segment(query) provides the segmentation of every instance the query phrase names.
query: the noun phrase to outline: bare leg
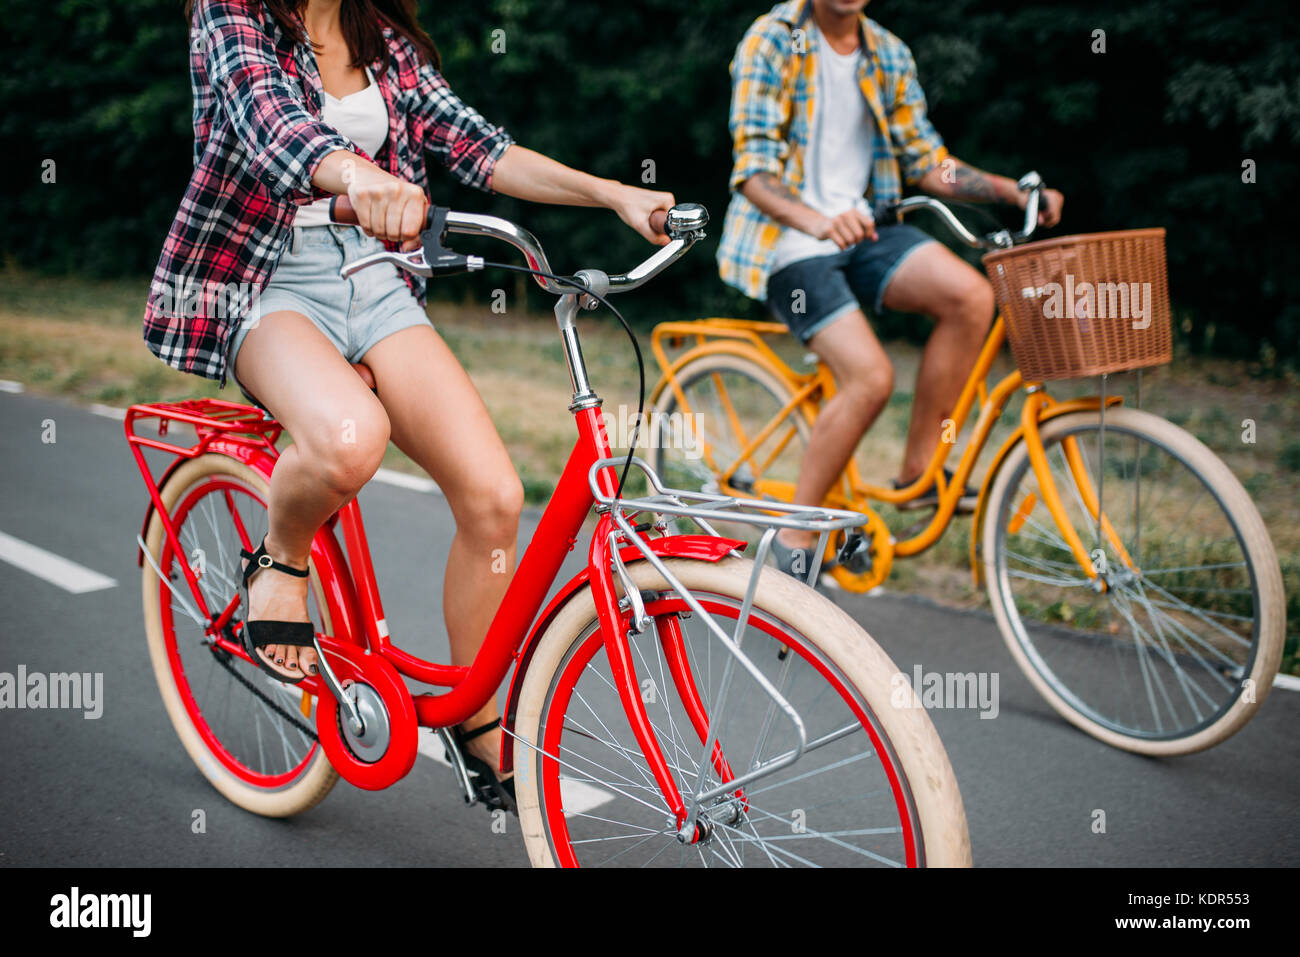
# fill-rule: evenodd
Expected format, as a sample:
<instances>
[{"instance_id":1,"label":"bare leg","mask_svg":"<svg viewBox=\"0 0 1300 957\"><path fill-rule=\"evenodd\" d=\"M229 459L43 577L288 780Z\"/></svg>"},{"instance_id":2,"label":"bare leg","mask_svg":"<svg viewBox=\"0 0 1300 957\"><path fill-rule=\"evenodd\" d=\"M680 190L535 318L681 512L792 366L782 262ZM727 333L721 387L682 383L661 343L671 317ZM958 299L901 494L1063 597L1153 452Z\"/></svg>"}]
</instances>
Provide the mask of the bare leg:
<instances>
[{"instance_id":1,"label":"bare leg","mask_svg":"<svg viewBox=\"0 0 1300 957\"><path fill-rule=\"evenodd\" d=\"M926 346L918 372L909 431L899 480L912 481L926 469L941 438L944 421L949 418L987 334L994 313L994 294L985 278L941 244L931 242L912 253L898 269L885 292L882 304L894 310L925 314L937 322Z\"/></svg>"},{"instance_id":2,"label":"bare leg","mask_svg":"<svg viewBox=\"0 0 1300 957\"><path fill-rule=\"evenodd\" d=\"M454 515L457 528L448 557L444 588L444 613L453 664L468 665L474 660L514 571L516 538L523 501L523 487L476 388L439 335L430 326L415 326L382 339L363 358L375 377L378 396L388 413L394 442L439 484ZM495 730L475 738L466 748L496 767L501 731ZM499 715L493 699L463 725L467 731L492 721Z\"/></svg>"},{"instance_id":3,"label":"bare leg","mask_svg":"<svg viewBox=\"0 0 1300 957\"><path fill-rule=\"evenodd\" d=\"M830 369L836 381L837 392L820 410L807 444L793 500L797 504L820 505L846 466L862 436L879 415L893 390L893 367L862 311L855 311L830 324L813 336L808 344ZM780 541L792 548L809 548L815 543L816 535L783 528L778 534Z\"/></svg>"},{"instance_id":4,"label":"bare leg","mask_svg":"<svg viewBox=\"0 0 1300 957\"><path fill-rule=\"evenodd\" d=\"M275 560L300 568L308 566L311 540L323 522L354 495L377 470L388 442L389 426L383 407L332 343L302 314L287 311L268 314L246 337L236 358L237 379L273 413L294 440L277 460L270 482L268 552ZM267 569L255 575L250 584L248 617L253 619L307 621L307 581ZM301 668L312 674L316 664L315 650L270 644L263 649L265 658L292 676Z\"/></svg>"}]
</instances>

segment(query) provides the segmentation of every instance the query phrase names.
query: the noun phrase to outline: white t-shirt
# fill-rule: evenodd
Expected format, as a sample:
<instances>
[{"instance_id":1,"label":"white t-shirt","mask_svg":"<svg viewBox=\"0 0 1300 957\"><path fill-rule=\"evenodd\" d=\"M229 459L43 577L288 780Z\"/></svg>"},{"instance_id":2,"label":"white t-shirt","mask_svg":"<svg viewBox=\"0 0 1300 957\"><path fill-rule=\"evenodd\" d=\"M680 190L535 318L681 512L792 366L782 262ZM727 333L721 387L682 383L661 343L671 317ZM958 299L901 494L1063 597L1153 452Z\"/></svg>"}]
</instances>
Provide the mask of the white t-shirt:
<instances>
[{"instance_id":1,"label":"white t-shirt","mask_svg":"<svg viewBox=\"0 0 1300 957\"><path fill-rule=\"evenodd\" d=\"M800 198L802 202L830 218L855 207L870 213L864 194L870 181L873 144L874 120L857 78L862 56L860 48L847 55L835 51L820 29L816 28L816 55L817 67L814 109L809 141L804 160L804 178ZM771 272L800 259L836 254L840 250L831 239L820 240L794 227L786 227L772 252Z\"/></svg>"},{"instance_id":2,"label":"white t-shirt","mask_svg":"<svg viewBox=\"0 0 1300 957\"><path fill-rule=\"evenodd\" d=\"M322 89L324 100L321 121L346 136L372 158L376 156L387 138L389 120L383 96L368 66L365 71L370 84L361 90L338 99ZM329 199L325 198L298 208L293 226L313 226L329 224Z\"/></svg>"}]
</instances>

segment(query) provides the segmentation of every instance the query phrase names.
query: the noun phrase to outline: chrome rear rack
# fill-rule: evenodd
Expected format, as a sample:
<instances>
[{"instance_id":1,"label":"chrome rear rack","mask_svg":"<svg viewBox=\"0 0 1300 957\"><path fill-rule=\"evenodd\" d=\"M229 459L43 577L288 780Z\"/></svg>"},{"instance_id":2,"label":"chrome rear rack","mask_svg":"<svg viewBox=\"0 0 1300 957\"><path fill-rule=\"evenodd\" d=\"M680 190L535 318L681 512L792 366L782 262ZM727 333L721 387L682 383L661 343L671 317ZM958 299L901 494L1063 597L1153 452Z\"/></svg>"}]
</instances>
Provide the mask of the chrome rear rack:
<instances>
[{"instance_id":1,"label":"chrome rear rack","mask_svg":"<svg viewBox=\"0 0 1300 957\"><path fill-rule=\"evenodd\" d=\"M617 538L621 536L634 545L729 653L716 705L721 711L732 680L733 666L739 663L792 724L798 740L792 749L726 782L710 785L708 770L717 732L713 721L698 760L699 771L693 789L691 813L678 838L686 841L708 802L793 764L807 751L818 749L849 732L846 728L808 743L806 726L797 711L740 647L771 542L780 528L795 528L819 534L806 583L816 582L830 533L863 526L864 517L856 512L670 488L664 485L650 464L635 455L630 461L645 477L652 494L641 497L615 497L602 490L598 475L605 468L622 469L627 457L602 458L592 465L588 478L599 511L610 515L617 528L610 533L610 550L616 579L622 584L630 615L630 628L639 633L651 626L640 593L633 587L619 554ZM631 522L632 516L648 512L660 517L654 526L663 529L662 516L671 515L690 519L711 536L722 537L708 520L751 525L763 530L753 557L754 565L732 635L727 632L665 564Z\"/></svg>"}]
</instances>

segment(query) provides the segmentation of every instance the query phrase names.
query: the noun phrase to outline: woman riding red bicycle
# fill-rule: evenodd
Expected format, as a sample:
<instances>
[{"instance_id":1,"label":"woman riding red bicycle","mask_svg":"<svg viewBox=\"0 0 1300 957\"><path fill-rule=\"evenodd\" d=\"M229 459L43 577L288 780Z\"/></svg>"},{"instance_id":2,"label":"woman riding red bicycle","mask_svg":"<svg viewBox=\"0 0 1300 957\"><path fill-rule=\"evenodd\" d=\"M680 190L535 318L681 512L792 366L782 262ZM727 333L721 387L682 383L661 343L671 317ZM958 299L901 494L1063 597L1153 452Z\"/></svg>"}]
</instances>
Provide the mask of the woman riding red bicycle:
<instances>
[{"instance_id":1,"label":"woman riding red bicycle","mask_svg":"<svg viewBox=\"0 0 1300 957\"><path fill-rule=\"evenodd\" d=\"M651 230L650 214L673 206L673 196L587 175L525 148L458 99L441 76L437 49L416 20L414 0L189 0L196 167L159 259L144 320L144 340L163 361L182 371L225 381L232 373L243 392L285 426L294 442L279 455L270 484L269 531L257 551L244 551L247 598L245 649L262 670L292 684L317 668L307 607L307 567L312 539L321 525L375 474L390 439L438 482L457 521L444 584L444 612L454 665L472 662L514 569L516 532L523 498L521 483L477 391L424 313L424 280L390 266L340 279L340 267L383 248L414 248L427 215L425 152L431 152L465 185L537 202L609 208L653 244L669 241ZM495 701L488 701L459 736L483 788L499 787L491 768L500 747ZM361 226L331 225L327 206L333 194L348 195ZM200 308L171 306L193 293Z\"/></svg>"}]
</instances>

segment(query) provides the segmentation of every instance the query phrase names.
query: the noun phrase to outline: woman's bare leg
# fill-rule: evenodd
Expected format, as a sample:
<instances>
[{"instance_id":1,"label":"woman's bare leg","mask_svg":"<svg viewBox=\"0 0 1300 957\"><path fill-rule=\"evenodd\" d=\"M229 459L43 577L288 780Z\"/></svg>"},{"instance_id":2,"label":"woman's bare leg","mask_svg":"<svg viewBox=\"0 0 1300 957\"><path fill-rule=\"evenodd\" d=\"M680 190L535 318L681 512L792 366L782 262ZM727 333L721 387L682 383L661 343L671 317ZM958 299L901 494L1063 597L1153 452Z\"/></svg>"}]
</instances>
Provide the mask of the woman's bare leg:
<instances>
[{"instance_id":1,"label":"woman's bare leg","mask_svg":"<svg viewBox=\"0 0 1300 957\"><path fill-rule=\"evenodd\" d=\"M523 501L522 485L479 394L454 355L431 326L414 326L382 339L362 358L375 377L378 396L387 412L393 441L439 484L454 515L457 528L448 557L443 606L453 665L470 665L476 655L514 571L516 538ZM480 735L466 746L477 756L495 766L499 755L500 731ZM494 698L463 724L469 731L495 719L499 712Z\"/></svg>"},{"instance_id":2,"label":"woman's bare leg","mask_svg":"<svg viewBox=\"0 0 1300 957\"><path fill-rule=\"evenodd\" d=\"M285 311L267 314L247 335L237 355L236 372L239 382L262 402L286 429L294 441L278 458L270 481L268 551L273 559L299 568L307 566L312 538L326 519L356 494L377 469L387 446L390 426L382 405L332 343L303 314ZM255 575L250 584L248 617L260 620L307 621L307 581L269 569ZM293 675L301 669L314 674L316 655L313 649L270 644L263 649L267 659Z\"/></svg>"}]
</instances>

